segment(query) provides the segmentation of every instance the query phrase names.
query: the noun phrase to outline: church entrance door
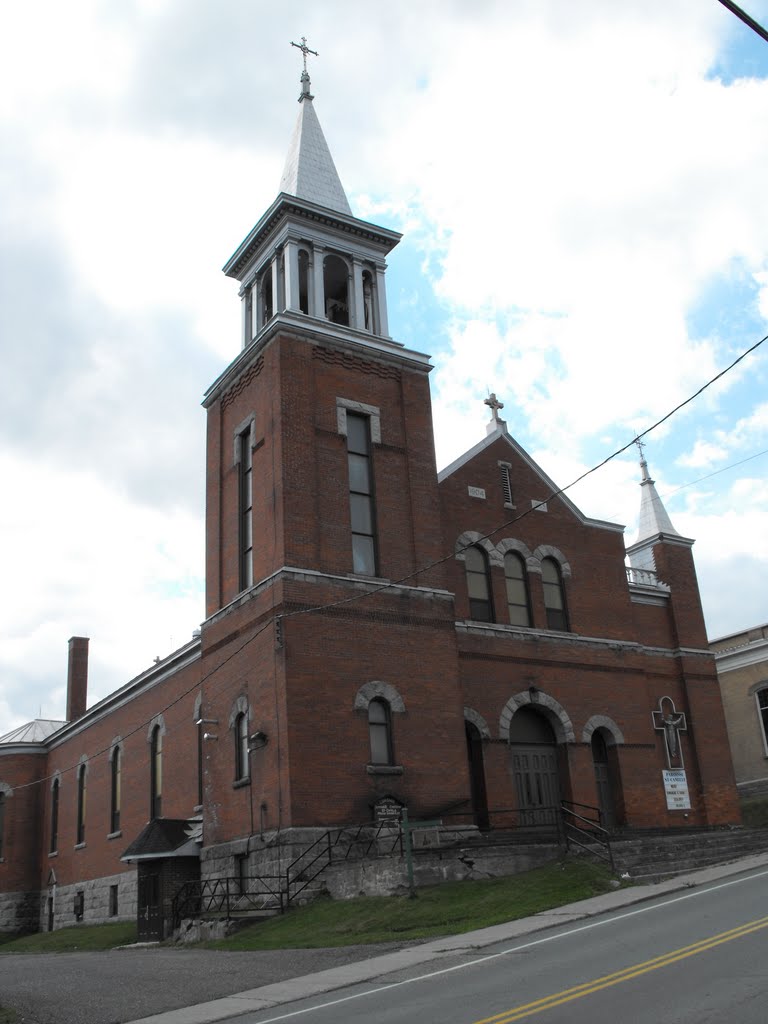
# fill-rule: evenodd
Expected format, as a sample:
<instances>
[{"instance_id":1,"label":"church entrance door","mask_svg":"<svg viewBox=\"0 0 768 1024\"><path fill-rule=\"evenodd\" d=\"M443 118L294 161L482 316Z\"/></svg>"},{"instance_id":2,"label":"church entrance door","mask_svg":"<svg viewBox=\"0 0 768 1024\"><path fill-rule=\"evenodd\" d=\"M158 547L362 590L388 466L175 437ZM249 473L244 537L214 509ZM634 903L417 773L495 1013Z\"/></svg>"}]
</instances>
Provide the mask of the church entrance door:
<instances>
[{"instance_id":1,"label":"church entrance door","mask_svg":"<svg viewBox=\"0 0 768 1024\"><path fill-rule=\"evenodd\" d=\"M485 775L482 742L482 738L479 730L472 722L466 721L465 725L472 801L474 820L478 828L483 831L489 830L490 826L488 811Z\"/></svg>"},{"instance_id":2,"label":"church entrance door","mask_svg":"<svg viewBox=\"0 0 768 1024\"><path fill-rule=\"evenodd\" d=\"M618 823L615 797L617 782L605 738L601 730L597 730L593 733L591 744L598 802L603 826L609 828L613 827Z\"/></svg>"},{"instance_id":3,"label":"church entrance door","mask_svg":"<svg viewBox=\"0 0 768 1024\"><path fill-rule=\"evenodd\" d=\"M561 798L557 745L553 730L544 716L533 709L524 707L515 712L510 725L510 747L512 772L515 785L520 827L532 827L557 824Z\"/></svg>"},{"instance_id":4,"label":"church entrance door","mask_svg":"<svg viewBox=\"0 0 768 1024\"><path fill-rule=\"evenodd\" d=\"M163 937L163 918L161 900L160 874L156 862L150 870L146 865L139 864L138 868L137 891L137 928L139 941L161 941Z\"/></svg>"}]
</instances>

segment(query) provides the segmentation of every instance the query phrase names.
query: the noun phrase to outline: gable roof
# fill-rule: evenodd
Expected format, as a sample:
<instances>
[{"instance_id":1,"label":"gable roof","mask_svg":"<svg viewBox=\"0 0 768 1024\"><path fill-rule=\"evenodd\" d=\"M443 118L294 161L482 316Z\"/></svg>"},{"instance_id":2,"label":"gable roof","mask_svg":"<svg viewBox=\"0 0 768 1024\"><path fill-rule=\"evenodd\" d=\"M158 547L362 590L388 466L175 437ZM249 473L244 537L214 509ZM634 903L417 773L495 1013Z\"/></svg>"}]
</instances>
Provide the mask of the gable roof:
<instances>
[{"instance_id":1,"label":"gable roof","mask_svg":"<svg viewBox=\"0 0 768 1024\"><path fill-rule=\"evenodd\" d=\"M541 480L551 495L556 495L578 520L585 525L620 533L624 533L624 525L586 517L565 493L559 493L560 489L535 461L507 432L504 428L498 428L490 433L480 442L438 473L438 483L441 483L469 463L483 451L499 440L506 442L514 452Z\"/></svg>"}]
</instances>

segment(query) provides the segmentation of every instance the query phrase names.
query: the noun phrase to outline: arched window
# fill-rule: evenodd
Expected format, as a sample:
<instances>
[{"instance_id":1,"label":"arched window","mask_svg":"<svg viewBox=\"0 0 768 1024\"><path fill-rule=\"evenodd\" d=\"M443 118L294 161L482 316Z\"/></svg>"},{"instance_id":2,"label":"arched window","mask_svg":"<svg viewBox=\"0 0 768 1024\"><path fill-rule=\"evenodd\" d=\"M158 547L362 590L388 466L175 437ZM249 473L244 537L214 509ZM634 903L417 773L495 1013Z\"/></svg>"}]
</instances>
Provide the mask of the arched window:
<instances>
[{"instance_id":1,"label":"arched window","mask_svg":"<svg viewBox=\"0 0 768 1024\"><path fill-rule=\"evenodd\" d=\"M203 803L203 793L204 789L203 780L203 770L204 766L203 755L203 744L204 726L201 721L196 725L197 733L197 804L200 808Z\"/></svg>"},{"instance_id":2,"label":"arched window","mask_svg":"<svg viewBox=\"0 0 768 1024\"><path fill-rule=\"evenodd\" d=\"M84 763L79 766L77 778L77 808L76 841L77 845L82 845L85 841L86 799L86 766Z\"/></svg>"},{"instance_id":3,"label":"arched window","mask_svg":"<svg viewBox=\"0 0 768 1024\"><path fill-rule=\"evenodd\" d=\"M58 841L59 800L60 792L60 782L59 778L55 778L52 785L51 794L50 838L49 852L53 853L57 851Z\"/></svg>"},{"instance_id":4,"label":"arched window","mask_svg":"<svg viewBox=\"0 0 768 1024\"><path fill-rule=\"evenodd\" d=\"M111 762L111 788L110 811L110 833L116 833L120 831L121 789L122 751L120 746L116 745L112 753Z\"/></svg>"},{"instance_id":5,"label":"arched window","mask_svg":"<svg viewBox=\"0 0 768 1024\"><path fill-rule=\"evenodd\" d=\"M476 545L466 549L465 556L465 565L471 620L490 622L494 621L488 558L484 550Z\"/></svg>"},{"instance_id":6,"label":"arched window","mask_svg":"<svg viewBox=\"0 0 768 1024\"><path fill-rule=\"evenodd\" d=\"M519 626L531 626L530 602L526 566L521 556L514 551L506 552L504 561L508 610L510 623Z\"/></svg>"},{"instance_id":7,"label":"arched window","mask_svg":"<svg viewBox=\"0 0 768 1024\"><path fill-rule=\"evenodd\" d=\"M241 712L236 717L234 725L235 753L235 776L236 782L250 778L248 744L248 718L246 712Z\"/></svg>"},{"instance_id":8,"label":"arched window","mask_svg":"<svg viewBox=\"0 0 768 1024\"><path fill-rule=\"evenodd\" d=\"M161 816L162 804L162 748L163 744L161 726L156 724L151 733L150 750L150 818L156 818Z\"/></svg>"},{"instance_id":9,"label":"arched window","mask_svg":"<svg viewBox=\"0 0 768 1024\"><path fill-rule=\"evenodd\" d=\"M557 562L550 558L544 558L541 563L544 600L547 618L547 628L566 632L569 628L561 569Z\"/></svg>"},{"instance_id":10,"label":"arched window","mask_svg":"<svg viewBox=\"0 0 768 1024\"><path fill-rule=\"evenodd\" d=\"M764 748L768 755L768 685L755 693L760 721Z\"/></svg>"},{"instance_id":11,"label":"arched window","mask_svg":"<svg viewBox=\"0 0 768 1024\"><path fill-rule=\"evenodd\" d=\"M388 703L380 698L375 698L369 702L368 714L371 760L372 765L393 765L393 752L390 708Z\"/></svg>"}]
</instances>

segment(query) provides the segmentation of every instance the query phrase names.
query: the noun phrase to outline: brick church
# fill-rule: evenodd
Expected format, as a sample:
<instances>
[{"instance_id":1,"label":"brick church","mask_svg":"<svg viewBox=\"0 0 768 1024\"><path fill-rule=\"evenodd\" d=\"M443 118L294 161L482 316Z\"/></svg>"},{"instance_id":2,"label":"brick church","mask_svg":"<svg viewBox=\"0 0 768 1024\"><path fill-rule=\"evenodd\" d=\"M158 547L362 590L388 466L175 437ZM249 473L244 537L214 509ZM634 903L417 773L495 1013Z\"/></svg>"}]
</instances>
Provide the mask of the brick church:
<instances>
[{"instance_id":1,"label":"brick church","mask_svg":"<svg viewBox=\"0 0 768 1024\"><path fill-rule=\"evenodd\" d=\"M480 831L547 824L562 806L593 808L607 827L627 829L734 824L739 813L717 679L703 619L690 541L674 530L641 458L640 528L636 541L625 549L623 527L585 516L510 435L494 395L487 400L489 421L471 449L439 473L435 463L427 356L389 336L385 263L400 235L356 218L350 208L319 123L304 70L298 118L277 197L227 262L223 272L240 283L242 350L207 391L206 618L190 642L93 706L87 706L88 638L70 639L66 722L37 721L0 738L0 930L45 928L135 916L185 879L248 876L265 846L406 810L411 819L474 824Z\"/></svg>"}]
</instances>

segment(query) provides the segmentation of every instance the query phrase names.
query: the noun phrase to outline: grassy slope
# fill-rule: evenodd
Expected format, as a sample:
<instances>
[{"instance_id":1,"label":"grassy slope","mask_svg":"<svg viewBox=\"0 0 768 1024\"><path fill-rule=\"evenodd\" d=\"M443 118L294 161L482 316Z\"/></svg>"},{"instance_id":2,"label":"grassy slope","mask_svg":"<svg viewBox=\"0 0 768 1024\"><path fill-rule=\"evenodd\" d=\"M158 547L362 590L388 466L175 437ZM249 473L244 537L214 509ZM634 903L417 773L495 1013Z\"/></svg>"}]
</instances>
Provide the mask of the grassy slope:
<instances>
[{"instance_id":1,"label":"grassy slope","mask_svg":"<svg viewBox=\"0 0 768 1024\"><path fill-rule=\"evenodd\" d=\"M415 900L404 896L358 898L344 901L319 900L305 907L298 907L281 917L248 926L226 940L207 944L208 949L245 950L293 948L314 948L398 941L409 941L464 932L526 916L602 893L611 888L612 877L607 869L580 859L553 863L513 877L452 883L418 889ZM134 922L88 926L84 925L17 938L0 944L1 953L53 952L103 950L137 941Z\"/></svg>"},{"instance_id":2,"label":"grassy slope","mask_svg":"<svg viewBox=\"0 0 768 1024\"><path fill-rule=\"evenodd\" d=\"M346 901L320 900L282 916L247 927L227 939L207 944L208 948L234 950L294 948L314 948L355 944L414 940L464 932L523 917L605 892L611 887L611 876L607 869L585 861L570 861L553 864L511 877L479 881L449 883L418 889L416 900L406 896L364 897Z\"/></svg>"}]
</instances>

